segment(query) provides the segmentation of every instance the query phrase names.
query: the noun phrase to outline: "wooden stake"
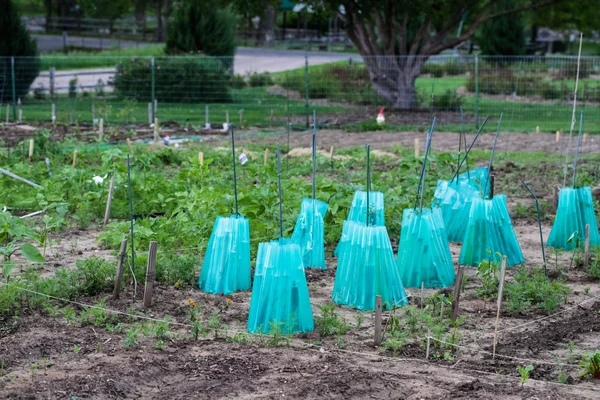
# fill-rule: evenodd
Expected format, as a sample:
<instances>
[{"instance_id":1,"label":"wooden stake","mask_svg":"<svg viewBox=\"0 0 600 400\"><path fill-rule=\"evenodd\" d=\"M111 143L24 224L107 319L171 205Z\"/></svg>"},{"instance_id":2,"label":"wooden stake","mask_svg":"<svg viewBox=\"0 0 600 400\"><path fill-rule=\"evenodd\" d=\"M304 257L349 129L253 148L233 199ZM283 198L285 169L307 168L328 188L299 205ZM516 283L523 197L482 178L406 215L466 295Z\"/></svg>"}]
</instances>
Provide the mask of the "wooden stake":
<instances>
[{"instance_id":1,"label":"wooden stake","mask_svg":"<svg viewBox=\"0 0 600 400\"><path fill-rule=\"evenodd\" d=\"M444 309L444 303L441 303L440 319L444 318L443 317Z\"/></svg>"},{"instance_id":2,"label":"wooden stake","mask_svg":"<svg viewBox=\"0 0 600 400\"><path fill-rule=\"evenodd\" d=\"M239 127L240 129L243 128L243 110L240 110L239 115L240 113L239 123Z\"/></svg>"},{"instance_id":3,"label":"wooden stake","mask_svg":"<svg viewBox=\"0 0 600 400\"><path fill-rule=\"evenodd\" d=\"M430 343L431 337L428 332L427 340L426 355L426 359L429 359L430 353Z\"/></svg>"},{"instance_id":4,"label":"wooden stake","mask_svg":"<svg viewBox=\"0 0 600 400\"><path fill-rule=\"evenodd\" d=\"M229 116L229 111L230 110L226 109L226 122L229 126L230 121Z\"/></svg>"},{"instance_id":5,"label":"wooden stake","mask_svg":"<svg viewBox=\"0 0 600 400\"><path fill-rule=\"evenodd\" d=\"M558 186L555 185L553 188L553 194L552 207L555 214L557 211L558 206L559 190Z\"/></svg>"},{"instance_id":6,"label":"wooden stake","mask_svg":"<svg viewBox=\"0 0 600 400\"><path fill-rule=\"evenodd\" d=\"M506 256L503 256L501 267L501 274L500 278L498 295L497 304L497 314L495 323L495 327L493 345L493 359L495 359L497 340L497 333L499 325L499 320L502 300L503 294L503 290L505 277L507 260Z\"/></svg>"},{"instance_id":7,"label":"wooden stake","mask_svg":"<svg viewBox=\"0 0 600 400\"><path fill-rule=\"evenodd\" d=\"M204 165L204 161L203 163L204 158L203 156L203 152L199 152L198 154L198 158L200 165Z\"/></svg>"},{"instance_id":8,"label":"wooden stake","mask_svg":"<svg viewBox=\"0 0 600 400\"><path fill-rule=\"evenodd\" d=\"M334 147L332 146L331 145L329 155L330 159L334 158L333 157L334 151Z\"/></svg>"},{"instance_id":9,"label":"wooden stake","mask_svg":"<svg viewBox=\"0 0 600 400\"><path fill-rule=\"evenodd\" d=\"M76 166L77 156L77 150L74 150L73 155L72 167L75 167Z\"/></svg>"},{"instance_id":10,"label":"wooden stake","mask_svg":"<svg viewBox=\"0 0 600 400\"><path fill-rule=\"evenodd\" d=\"M207 105L205 105L205 127L208 129L210 129L209 116L209 106Z\"/></svg>"},{"instance_id":11,"label":"wooden stake","mask_svg":"<svg viewBox=\"0 0 600 400\"><path fill-rule=\"evenodd\" d=\"M104 227L107 224L110 217L110 213L113 195L114 189L114 181L115 177L112 173L110 180L108 197L107 202L104 219L103 224Z\"/></svg>"},{"instance_id":12,"label":"wooden stake","mask_svg":"<svg viewBox=\"0 0 600 400\"><path fill-rule=\"evenodd\" d=\"M495 174L490 174L490 199L493 199L494 196Z\"/></svg>"},{"instance_id":13,"label":"wooden stake","mask_svg":"<svg viewBox=\"0 0 600 400\"><path fill-rule=\"evenodd\" d=\"M419 140L420 139L416 138L414 140L414 150L415 158L418 158L419 156Z\"/></svg>"},{"instance_id":14,"label":"wooden stake","mask_svg":"<svg viewBox=\"0 0 600 400\"><path fill-rule=\"evenodd\" d=\"M152 123L152 104L150 101L148 104L148 124L151 125Z\"/></svg>"},{"instance_id":15,"label":"wooden stake","mask_svg":"<svg viewBox=\"0 0 600 400\"><path fill-rule=\"evenodd\" d=\"M123 261L126 253L127 244L128 240L124 238L121 244L119 253L118 257L118 261L115 281L113 293L113 299L115 300L119 299L120 294L121 284L123 273Z\"/></svg>"},{"instance_id":16,"label":"wooden stake","mask_svg":"<svg viewBox=\"0 0 600 400\"><path fill-rule=\"evenodd\" d=\"M22 113L23 115L22 104L20 97L18 100L18 121L16 122L21 123L22 121Z\"/></svg>"},{"instance_id":17,"label":"wooden stake","mask_svg":"<svg viewBox=\"0 0 600 400\"><path fill-rule=\"evenodd\" d=\"M584 267L587 267L589 264L589 257L590 237L590 225L586 223L585 229L585 233L584 252Z\"/></svg>"},{"instance_id":18,"label":"wooden stake","mask_svg":"<svg viewBox=\"0 0 600 400\"><path fill-rule=\"evenodd\" d=\"M266 166L268 163L269 149L267 148L265 148L264 159L264 165Z\"/></svg>"},{"instance_id":19,"label":"wooden stake","mask_svg":"<svg viewBox=\"0 0 600 400\"><path fill-rule=\"evenodd\" d=\"M560 130L557 130L556 133L556 142L558 143L560 140Z\"/></svg>"},{"instance_id":20,"label":"wooden stake","mask_svg":"<svg viewBox=\"0 0 600 400\"><path fill-rule=\"evenodd\" d=\"M56 104L52 103L51 108L51 119L53 126L56 122L56 110L55 105Z\"/></svg>"},{"instance_id":21,"label":"wooden stake","mask_svg":"<svg viewBox=\"0 0 600 400\"><path fill-rule=\"evenodd\" d=\"M464 271L464 267L459 266L457 272L454 287L453 302L452 300L451 320L456 322L459 312L459 301Z\"/></svg>"},{"instance_id":22,"label":"wooden stake","mask_svg":"<svg viewBox=\"0 0 600 400\"><path fill-rule=\"evenodd\" d=\"M421 308L424 308L424 282L423 280L421 284L420 297L420 304Z\"/></svg>"},{"instance_id":23,"label":"wooden stake","mask_svg":"<svg viewBox=\"0 0 600 400\"><path fill-rule=\"evenodd\" d=\"M6 124L10 123L9 122L10 110L10 104L7 104L6 107Z\"/></svg>"},{"instance_id":24,"label":"wooden stake","mask_svg":"<svg viewBox=\"0 0 600 400\"><path fill-rule=\"evenodd\" d=\"M143 303L145 308L149 308L152 303L153 287L155 276L155 269L157 250L158 243L155 241L150 241L150 247L148 257L144 295Z\"/></svg>"},{"instance_id":25,"label":"wooden stake","mask_svg":"<svg viewBox=\"0 0 600 400\"><path fill-rule=\"evenodd\" d=\"M33 155L34 147L34 139L30 139L29 144L29 162L31 165Z\"/></svg>"},{"instance_id":26,"label":"wooden stake","mask_svg":"<svg viewBox=\"0 0 600 400\"><path fill-rule=\"evenodd\" d=\"M583 143L586 143L587 141L587 135L589 134L585 133L583 135Z\"/></svg>"},{"instance_id":27,"label":"wooden stake","mask_svg":"<svg viewBox=\"0 0 600 400\"><path fill-rule=\"evenodd\" d=\"M99 139L102 140L104 132L104 121L102 117L99 121Z\"/></svg>"},{"instance_id":28,"label":"wooden stake","mask_svg":"<svg viewBox=\"0 0 600 400\"><path fill-rule=\"evenodd\" d=\"M158 118L155 118L154 121L154 143L158 143L160 141L159 134L159 125Z\"/></svg>"},{"instance_id":29,"label":"wooden stake","mask_svg":"<svg viewBox=\"0 0 600 400\"><path fill-rule=\"evenodd\" d=\"M96 123L96 110L95 105L93 102L91 107L92 111L92 120L94 127Z\"/></svg>"},{"instance_id":30,"label":"wooden stake","mask_svg":"<svg viewBox=\"0 0 600 400\"><path fill-rule=\"evenodd\" d=\"M126 140L129 150L129 152L132 156L134 153L132 146L131 140L128 137Z\"/></svg>"},{"instance_id":31,"label":"wooden stake","mask_svg":"<svg viewBox=\"0 0 600 400\"><path fill-rule=\"evenodd\" d=\"M156 98L154 101L154 114L155 118L157 118L158 106L158 102Z\"/></svg>"},{"instance_id":32,"label":"wooden stake","mask_svg":"<svg viewBox=\"0 0 600 400\"><path fill-rule=\"evenodd\" d=\"M274 111L275 110L271 109L270 122L270 128L274 127L273 126Z\"/></svg>"},{"instance_id":33,"label":"wooden stake","mask_svg":"<svg viewBox=\"0 0 600 400\"><path fill-rule=\"evenodd\" d=\"M536 134L539 134L540 133L540 129L539 126L536 126Z\"/></svg>"},{"instance_id":34,"label":"wooden stake","mask_svg":"<svg viewBox=\"0 0 600 400\"><path fill-rule=\"evenodd\" d=\"M376 296L375 319L375 331L374 342L375 346L379 346L381 344L382 336L382 297L379 295Z\"/></svg>"}]
</instances>

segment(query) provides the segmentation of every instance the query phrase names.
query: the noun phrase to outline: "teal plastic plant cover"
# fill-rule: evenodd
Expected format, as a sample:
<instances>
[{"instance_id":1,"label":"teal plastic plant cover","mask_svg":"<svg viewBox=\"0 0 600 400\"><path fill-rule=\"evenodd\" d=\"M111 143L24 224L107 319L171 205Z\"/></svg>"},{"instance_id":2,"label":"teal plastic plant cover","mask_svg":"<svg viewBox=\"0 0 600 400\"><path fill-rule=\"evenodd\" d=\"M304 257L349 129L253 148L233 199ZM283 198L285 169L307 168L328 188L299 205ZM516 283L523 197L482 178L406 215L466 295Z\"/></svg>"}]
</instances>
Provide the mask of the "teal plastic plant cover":
<instances>
[{"instance_id":1,"label":"teal plastic plant cover","mask_svg":"<svg viewBox=\"0 0 600 400\"><path fill-rule=\"evenodd\" d=\"M384 196L382 192L375 192L371 191L369 194L369 201L370 215L369 225L385 226L384 211ZM367 207L367 192L363 191L357 191L354 195L350 211L347 220L366 223Z\"/></svg>"},{"instance_id":2,"label":"teal plastic plant cover","mask_svg":"<svg viewBox=\"0 0 600 400\"><path fill-rule=\"evenodd\" d=\"M199 286L202 291L215 294L221 293L229 294L239 290L246 290L250 288L251 284L249 219L236 215L227 218L218 216L214 225L209 241L206 254L204 258L199 280Z\"/></svg>"},{"instance_id":3,"label":"teal plastic plant cover","mask_svg":"<svg viewBox=\"0 0 600 400\"><path fill-rule=\"evenodd\" d=\"M343 231L332 297L334 302L364 310L375 310L375 296L381 295L384 308L389 309L407 304L408 299L397 268L395 263L394 256L387 230L385 226L367 226L363 223L352 221L344 221Z\"/></svg>"},{"instance_id":4,"label":"teal plastic plant cover","mask_svg":"<svg viewBox=\"0 0 600 400\"><path fill-rule=\"evenodd\" d=\"M308 332L314 329L313 317L300 246L290 239L283 238L269 242L259 243L248 321L248 331L252 333L259 333L268 334L276 330L284 334L291 334L301 332Z\"/></svg>"},{"instance_id":5,"label":"teal plastic plant cover","mask_svg":"<svg viewBox=\"0 0 600 400\"><path fill-rule=\"evenodd\" d=\"M403 212L401 233L397 261L399 271L402 282L406 288L419 288L423 285L427 288L440 288L454 286L455 272L450 250L446 236L441 210L437 208L432 209L424 208L421 213L411 208L407 208Z\"/></svg>"},{"instance_id":6,"label":"teal plastic plant cover","mask_svg":"<svg viewBox=\"0 0 600 400\"><path fill-rule=\"evenodd\" d=\"M369 225L384 226L385 224L384 209L384 195L380 192L371 192L369 194L370 211ZM354 195L347 221L352 221L366 223L367 207L367 192L363 191L357 191ZM340 248L342 241L340 240L334 252L334 255L339 257Z\"/></svg>"},{"instance_id":7,"label":"teal plastic plant cover","mask_svg":"<svg viewBox=\"0 0 600 400\"><path fill-rule=\"evenodd\" d=\"M292 234L292 241L299 245L302 253L304 266L308 267L326 269L324 247L324 217L328 209L328 204L322 201L314 199L304 198L301 204L301 209Z\"/></svg>"},{"instance_id":8,"label":"teal plastic plant cover","mask_svg":"<svg viewBox=\"0 0 600 400\"><path fill-rule=\"evenodd\" d=\"M439 179L434 196L432 208L439 208L442 216L448 241L453 242L462 242L464 237L469 218L473 198L480 197L480 191L472 186L467 179L460 179L450 182Z\"/></svg>"},{"instance_id":9,"label":"teal plastic plant cover","mask_svg":"<svg viewBox=\"0 0 600 400\"><path fill-rule=\"evenodd\" d=\"M469 221L466 231L459 259L460 264L470 266L478 266L482 260L500 261L498 254L506 256L508 267L524 263L524 258L513 227L508 212L505 195L498 195L491 199L473 198Z\"/></svg>"},{"instance_id":10,"label":"teal plastic plant cover","mask_svg":"<svg viewBox=\"0 0 600 400\"><path fill-rule=\"evenodd\" d=\"M458 175L458 180L466 182L480 193L481 196L483 187L487 181L486 195L488 195L490 187L488 171L488 166L484 167L480 167Z\"/></svg>"},{"instance_id":11,"label":"teal plastic plant cover","mask_svg":"<svg viewBox=\"0 0 600 400\"><path fill-rule=\"evenodd\" d=\"M583 246L585 235L585 228L586 224L590 224L590 245L595 246L600 245L600 236L598 232L598 225L594 210L594 205L590 186L576 189L572 188L562 188L559 193L558 207L555 220L547 242L547 246L559 249L571 250L578 246Z\"/></svg>"}]
</instances>

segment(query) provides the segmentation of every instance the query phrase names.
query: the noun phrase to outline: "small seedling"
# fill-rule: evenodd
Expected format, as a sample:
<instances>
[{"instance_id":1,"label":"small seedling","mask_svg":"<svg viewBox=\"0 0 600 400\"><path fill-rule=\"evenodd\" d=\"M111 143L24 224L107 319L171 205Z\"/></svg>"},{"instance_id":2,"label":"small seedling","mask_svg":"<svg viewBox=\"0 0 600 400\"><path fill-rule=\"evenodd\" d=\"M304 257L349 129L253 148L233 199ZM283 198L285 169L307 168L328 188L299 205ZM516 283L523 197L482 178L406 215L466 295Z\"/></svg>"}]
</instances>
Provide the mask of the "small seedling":
<instances>
[{"instance_id":1,"label":"small seedling","mask_svg":"<svg viewBox=\"0 0 600 400\"><path fill-rule=\"evenodd\" d=\"M520 375L521 379L521 387L523 387L526 382L529 378L530 376L530 372L533 371L534 367L532 365L528 365L524 367L522 366L517 366L517 371Z\"/></svg>"},{"instance_id":2,"label":"small seedling","mask_svg":"<svg viewBox=\"0 0 600 400\"><path fill-rule=\"evenodd\" d=\"M355 315L356 324L356 328L359 329L360 329L364 320L364 316L360 313Z\"/></svg>"},{"instance_id":3,"label":"small seedling","mask_svg":"<svg viewBox=\"0 0 600 400\"><path fill-rule=\"evenodd\" d=\"M75 354L79 353L81 349L78 345L75 344L73 350Z\"/></svg>"},{"instance_id":4,"label":"small seedling","mask_svg":"<svg viewBox=\"0 0 600 400\"><path fill-rule=\"evenodd\" d=\"M165 344L163 340L158 340L155 344L155 348L158 350L164 350L164 348Z\"/></svg>"}]
</instances>

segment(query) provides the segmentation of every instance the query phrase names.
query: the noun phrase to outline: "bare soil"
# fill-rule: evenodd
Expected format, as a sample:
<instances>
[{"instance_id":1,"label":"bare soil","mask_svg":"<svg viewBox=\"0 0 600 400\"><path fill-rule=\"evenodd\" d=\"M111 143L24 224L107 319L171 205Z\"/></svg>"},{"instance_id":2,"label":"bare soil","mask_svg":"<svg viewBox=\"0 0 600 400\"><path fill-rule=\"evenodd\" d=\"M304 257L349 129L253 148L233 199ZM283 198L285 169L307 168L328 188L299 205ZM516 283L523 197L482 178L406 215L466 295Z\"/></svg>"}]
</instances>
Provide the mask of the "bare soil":
<instances>
[{"instance_id":1,"label":"bare soil","mask_svg":"<svg viewBox=\"0 0 600 400\"><path fill-rule=\"evenodd\" d=\"M461 298L461 313L466 319L462 329L461 346L451 359L436 356L425 361L425 348L416 343L407 346L394 357L389 353L383 353L373 345L374 324L373 314L336 306L336 311L353 328L338 341L335 337L322 337L318 331L296 336L288 345L283 339L277 347L271 338L254 338L251 344L241 342L246 328L251 292L240 292L227 297L202 293L195 287L156 286L152 308L143 310L140 287L134 303L132 287L128 288L119 300L107 299L107 308L128 314L115 317L123 323L149 322L143 318L171 318L170 335L161 351L156 348L156 339L140 334L139 345L125 348L125 333L111 333L103 327L81 326L28 309L26 303L21 317L0 319L0 399L123 399L260 398L413 399L599 399L599 383L579 378L577 363L583 353L600 347L600 301L592 299L600 295L600 287L581 270L568 268L571 253L556 254L546 251L550 276L562 276L573 292L559 314L550 316L538 310L516 315L504 309L501 313L496 360L491 356L496 309L495 302L485 303L474 294L478 285L473 268L466 271L467 283ZM99 228L64 233L48 250L50 263L43 266L46 276L59 267L72 267L77 259L96 255L112 258L112 252L102 249L95 241ZM394 144L410 146L421 133L350 133L339 131L322 131L320 141L322 148L356 146L367 140L378 149L389 149ZM330 256L327 260L327 270L307 269L306 273L314 315L320 315L319 306L330 303L337 258ZM542 263L538 227L530 218L513 218L513 224L526 259L526 268L539 267ZM188 299L197 302L203 322L218 316L219 329L207 329L206 335L193 341L187 321ZM511 134L515 149L557 151L548 135ZM458 134L439 133L433 145L438 150L455 150ZM534 366L530 379L521 387L516 366L530 364ZM555 361L558 356L570 377L567 386L556 383L560 369ZM310 134L293 134L295 147L310 147ZM271 143L275 137L248 137L239 139L243 143ZM510 197L509 208L514 214L517 200L531 207L530 199ZM552 191L539 184L541 200L550 201ZM451 251L456 264L460 251L460 244L452 243ZM575 344L574 359L567 362L569 341ZM409 289L411 303L418 303L419 290ZM543 221L543 236L548 237L552 221ZM78 299L83 304L94 304L100 297ZM481 147L491 146L491 135L484 135ZM390 232L395 251L398 232ZM77 311L83 311L82 305L65 304ZM434 294L436 290L425 290L425 297ZM508 282L516 272L508 270ZM329 243L328 255L335 244ZM384 324L391 313L385 312ZM218 146L220 139L210 141Z\"/></svg>"}]
</instances>

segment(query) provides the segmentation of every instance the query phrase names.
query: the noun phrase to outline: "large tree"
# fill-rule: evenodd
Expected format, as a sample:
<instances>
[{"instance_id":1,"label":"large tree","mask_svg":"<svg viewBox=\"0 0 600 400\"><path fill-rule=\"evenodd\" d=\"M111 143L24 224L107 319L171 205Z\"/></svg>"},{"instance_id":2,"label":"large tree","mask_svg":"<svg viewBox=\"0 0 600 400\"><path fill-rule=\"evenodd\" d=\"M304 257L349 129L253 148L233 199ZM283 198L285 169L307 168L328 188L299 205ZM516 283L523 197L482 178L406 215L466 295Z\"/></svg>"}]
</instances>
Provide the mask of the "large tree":
<instances>
[{"instance_id":1,"label":"large tree","mask_svg":"<svg viewBox=\"0 0 600 400\"><path fill-rule=\"evenodd\" d=\"M535 9L566 0L515 0L513 8L502 10L494 9L499 0L312 0L314 7L324 7L331 12L337 12L344 21L348 36L363 57L373 85L377 92L397 109L407 109L415 107L416 92L415 82L425 61L430 57L470 39L484 22L499 17ZM462 21L463 27L461 34L457 35L458 28Z\"/></svg>"}]
</instances>

